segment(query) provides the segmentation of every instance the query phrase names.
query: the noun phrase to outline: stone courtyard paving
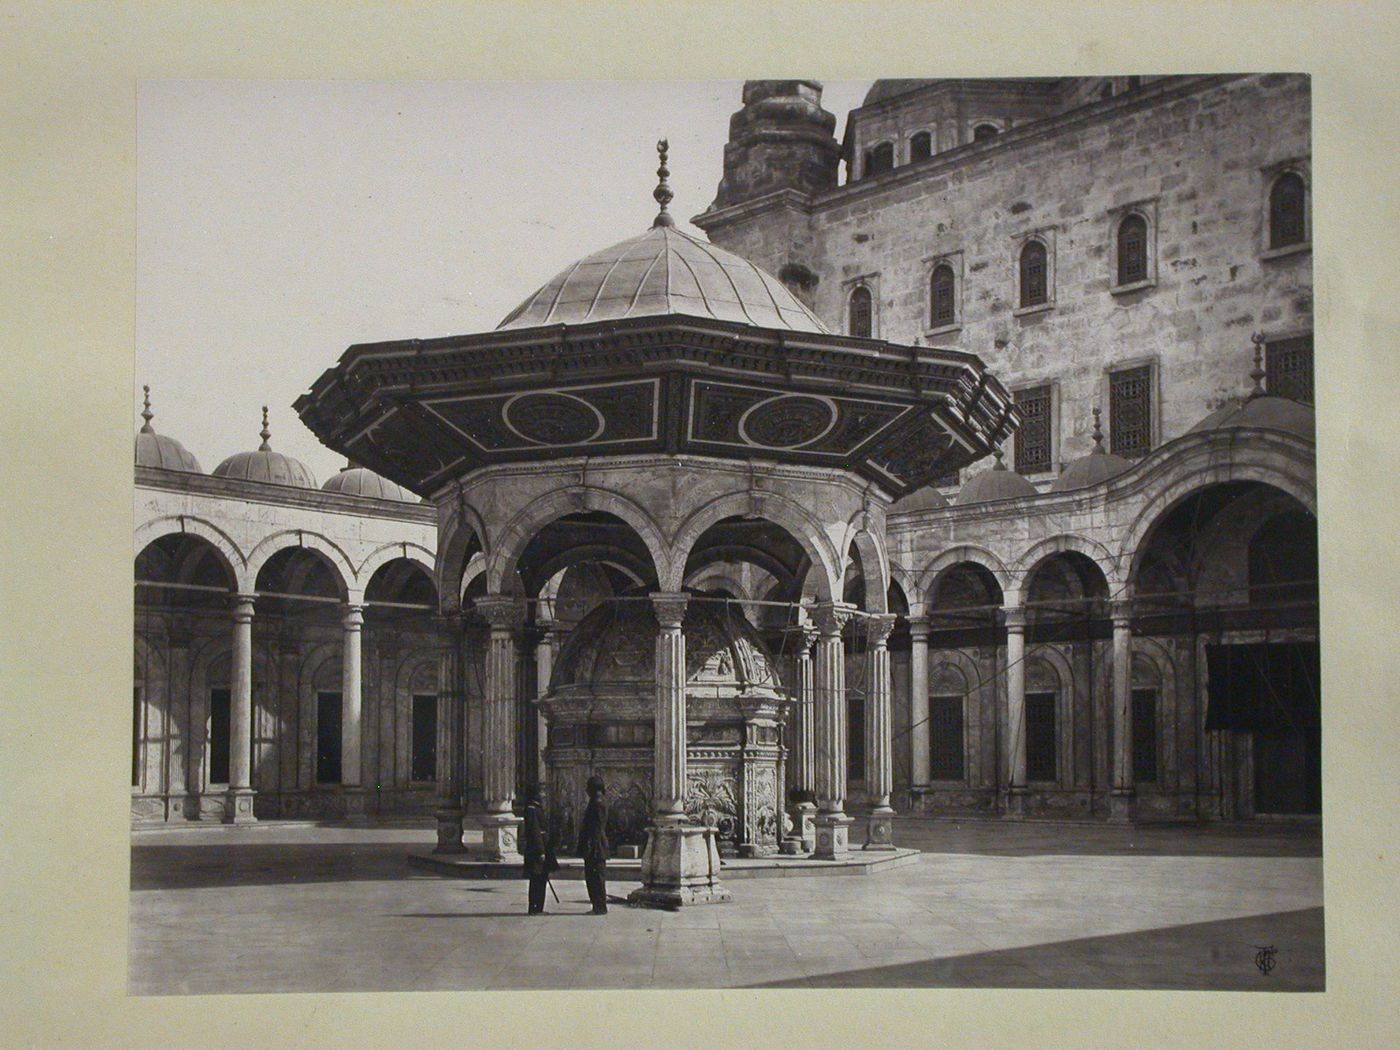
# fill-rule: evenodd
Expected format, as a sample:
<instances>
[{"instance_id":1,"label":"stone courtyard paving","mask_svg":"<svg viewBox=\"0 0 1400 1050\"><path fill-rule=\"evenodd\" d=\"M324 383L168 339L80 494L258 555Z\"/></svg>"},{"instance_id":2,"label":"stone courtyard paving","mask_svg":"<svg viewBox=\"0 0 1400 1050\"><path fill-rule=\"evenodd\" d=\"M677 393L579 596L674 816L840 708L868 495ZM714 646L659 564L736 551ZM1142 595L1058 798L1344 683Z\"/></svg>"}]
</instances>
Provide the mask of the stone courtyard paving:
<instances>
[{"instance_id":1,"label":"stone courtyard paving","mask_svg":"<svg viewBox=\"0 0 1400 1050\"><path fill-rule=\"evenodd\" d=\"M132 994L553 988L846 987L1014 987L1322 990L1324 982L1321 837L1319 827L1118 828L1084 825L899 821L897 840L925 851L916 864L871 875L736 880L732 902L670 913L614 906L607 917L591 917L581 881L555 881L561 901L543 918L524 915L524 881L452 879L411 870L405 855L434 841L431 827L349 828L267 824L246 828L183 828L133 832L129 987ZM1275 967L1265 975L1255 964L1258 950L1273 946ZM622 897L637 884L613 881L609 892Z\"/></svg>"}]
</instances>

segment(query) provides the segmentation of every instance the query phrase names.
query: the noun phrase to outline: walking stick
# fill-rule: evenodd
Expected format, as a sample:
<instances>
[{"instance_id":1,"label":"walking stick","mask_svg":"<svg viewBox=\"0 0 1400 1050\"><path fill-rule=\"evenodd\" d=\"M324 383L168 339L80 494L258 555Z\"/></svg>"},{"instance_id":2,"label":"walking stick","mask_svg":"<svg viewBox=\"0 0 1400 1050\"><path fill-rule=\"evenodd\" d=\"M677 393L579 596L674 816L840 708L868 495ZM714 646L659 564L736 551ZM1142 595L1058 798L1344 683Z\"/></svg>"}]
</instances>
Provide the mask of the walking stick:
<instances>
[{"instance_id":1,"label":"walking stick","mask_svg":"<svg viewBox=\"0 0 1400 1050\"><path fill-rule=\"evenodd\" d=\"M561 903L560 899L552 884L552 880L547 877L546 881L549 889L557 904Z\"/></svg>"}]
</instances>

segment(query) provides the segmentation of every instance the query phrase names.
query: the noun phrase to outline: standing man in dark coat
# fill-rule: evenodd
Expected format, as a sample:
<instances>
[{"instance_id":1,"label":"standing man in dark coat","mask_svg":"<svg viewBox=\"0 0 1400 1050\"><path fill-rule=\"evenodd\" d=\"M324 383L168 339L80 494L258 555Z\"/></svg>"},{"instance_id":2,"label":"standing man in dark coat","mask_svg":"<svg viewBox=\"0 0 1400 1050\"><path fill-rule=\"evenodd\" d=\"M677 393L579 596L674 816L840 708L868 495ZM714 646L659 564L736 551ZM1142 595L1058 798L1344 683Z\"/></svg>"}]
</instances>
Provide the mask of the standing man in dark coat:
<instances>
[{"instance_id":1,"label":"standing man in dark coat","mask_svg":"<svg viewBox=\"0 0 1400 1050\"><path fill-rule=\"evenodd\" d=\"M530 786L526 792L523 832L524 875L529 880L528 895L528 914L544 914L545 895L550 873L558 867L546 833L546 823L537 786Z\"/></svg>"},{"instance_id":2,"label":"standing man in dark coat","mask_svg":"<svg viewBox=\"0 0 1400 1050\"><path fill-rule=\"evenodd\" d=\"M585 879L590 900L592 904L591 914L599 915L607 913L606 873L606 861L609 855L609 846L606 833L607 809L604 798L606 789L601 777L594 775L588 779L586 787L590 799L581 821L578 844L578 852L584 863Z\"/></svg>"}]
</instances>

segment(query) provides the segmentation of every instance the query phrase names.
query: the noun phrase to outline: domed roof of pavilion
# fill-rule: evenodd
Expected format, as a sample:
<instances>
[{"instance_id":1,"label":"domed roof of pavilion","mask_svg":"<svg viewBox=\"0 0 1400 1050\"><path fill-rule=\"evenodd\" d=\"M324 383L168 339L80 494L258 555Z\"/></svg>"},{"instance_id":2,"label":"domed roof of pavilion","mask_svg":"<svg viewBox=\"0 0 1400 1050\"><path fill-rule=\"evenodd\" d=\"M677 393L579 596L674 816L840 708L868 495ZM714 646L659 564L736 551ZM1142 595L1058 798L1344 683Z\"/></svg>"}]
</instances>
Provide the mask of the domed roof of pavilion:
<instances>
[{"instance_id":1,"label":"domed roof of pavilion","mask_svg":"<svg viewBox=\"0 0 1400 1050\"><path fill-rule=\"evenodd\" d=\"M753 325L764 328L830 334L825 325L776 278L741 257L676 229L666 207L674 197L668 183L667 142L659 142L659 183L653 195L661 208L650 230L585 257L566 268L529 297L497 326L499 331L562 324L580 324L647 316L684 315Z\"/></svg>"},{"instance_id":2,"label":"domed roof of pavilion","mask_svg":"<svg viewBox=\"0 0 1400 1050\"><path fill-rule=\"evenodd\" d=\"M1103 444L1103 435L1100 425L1100 410L1096 407L1094 411L1093 447L1089 454L1070 463L1052 483L1050 491L1059 492L1089 487L1121 474L1131 468L1132 463L1125 458L1106 451Z\"/></svg>"},{"instance_id":3,"label":"domed roof of pavilion","mask_svg":"<svg viewBox=\"0 0 1400 1050\"><path fill-rule=\"evenodd\" d=\"M1237 427L1270 429L1284 431L1312 441L1315 437L1315 413L1313 407L1292 399L1264 394L1228 402L1212 412L1191 428L1190 433Z\"/></svg>"},{"instance_id":4,"label":"domed roof of pavilion","mask_svg":"<svg viewBox=\"0 0 1400 1050\"><path fill-rule=\"evenodd\" d=\"M938 79L877 79L864 97L863 105L869 105L902 95L940 82Z\"/></svg>"},{"instance_id":5,"label":"domed roof of pavilion","mask_svg":"<svg viewBox=\"0 0 1400 1050\"><path fill-rule=\"evenodd\" d=\"M417 502L418 498L396 483L366 468L348 464L321 486L323 491L387 500L407 502Z\"/></svg>"},{"instance_id":6,"label":"domed roof of pavilion","mask_svg":"<svg viewBox=\"0 0 1400 1050\"><path fill-rule=\"evenodd\" d=\"M263 425L260 433L261 445L254 451L237 453L224 460L212 472L214 476L292 486L301 488L318 489L318 483L309 469L299 461L282 453L272 450L269 443L270 433L268 426L267 408L263 405Z\"/></svg>"},{"instance_id":7,"label":"domed roof of pavilion","mask_svg":"<svg viewBox=\"0 0 1400 1050\"><path fill-rule=\"evenodd\" d=\"M934 487L930 485L916 490L892 504L888 509L887 513L905 513L946 508L950 505L948 500Z\"/></svg>"},{"instance_id":8,"label":"domed roof of pavilion","mask_svg":"<svg viewBox=\"0 0 1400 1050\"><path fill-rule=\"evenodd\" d=\"M135 438L135 466L148 467L197 473L202 473L202 468L195 457L177 439L156 433L151 425L153 414L150 407L149 386L143 386L145 400L142 415L144 422Z\"/></svg>"},{"instance_id":9,"label":"domed roof of pavilion","mask_svg":"<svg viewBox=\"0 0 1400 1050\"><path fill-rule=\"evenodd\" d=\"M606 692L611 688L651 687L655 677L654 651L658 626L646 588L639 588L600 604L585 616L571 632L555 666L550 687L551 692L574 687ZM712 696L716 687L723 692L778 688L779 680L762 640L738 606L690 590L682 627L686 641L686 680Z\"/></svg>"},{"instance_id":10,"label":"domed roof of pavilion","mask_svg":"<svg viewBox=\"0 0 1400 1050\"><path fill-rule=\"evenodd\" d=\"M955 505L962 505L1023 497L1037 494L1035 486L1023 476L1004 465L1002 451L998 448L994 454L996 458L995 465L989 470L985 470L969 479L958 492L954 500Z\"/></svg>"},{"instance_id":11,"label":"domed roof of pavilion","mask_svg":"<svg viewBox=\"0 0 1400 1050\"><path fill-rule=\"evenodd\" d=\"M656 225L639 236L625 240L575 262L536 291L497 326L502 330L677 314L749 324L765 328L827 334L827 327L777 279L747 260L668 225Z\"/></svg>"}]
</instances>

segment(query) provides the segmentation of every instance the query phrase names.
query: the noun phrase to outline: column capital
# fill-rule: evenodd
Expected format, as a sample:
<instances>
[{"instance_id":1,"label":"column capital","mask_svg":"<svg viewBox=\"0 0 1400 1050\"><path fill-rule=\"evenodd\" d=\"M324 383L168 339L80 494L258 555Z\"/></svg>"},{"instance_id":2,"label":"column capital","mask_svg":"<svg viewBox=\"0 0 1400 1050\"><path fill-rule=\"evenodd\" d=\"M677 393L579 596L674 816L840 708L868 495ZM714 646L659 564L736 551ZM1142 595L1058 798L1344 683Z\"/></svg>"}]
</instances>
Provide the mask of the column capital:
<instances>
[{"instance_id":1,"label":"column capital","mask_svg":"<svg viewBox=\"0 0 1400 1050\"><path fill-rule=\"evenodd\" d=\"M1133 603L1131 599L1122 598L1113 600L1108 603L1110 616L1115 627L1129 626L1133 613Z\"/></svg>"},{"instance_id":2,"label":"column capital","mask_svg":"<svg viewBox=\"0 0 1400 1050\"><path fill-rule=\"evenodd\" d=\"M684 592L652 592L649 596L651 600L654 614L663 628L677 629L682 626L690 595Z\"/></svg>"},{"instance_id":3,"label":"column capital","mask_svg":"<svg viewBox=\"0 0 1400 1050\"><path fill-rule=\"evenodd\" d=\"M810 659L811 654L810 650L819 633L815 625L809 622L801 624L794 629L798 636L798 657Z\"/></svg>"},{"instance_id":4,"label":"column capital","mask_svg":"<svg viewBox=\"0 0 1400 1050\"><path fill-rule=\"evenodd\" d=\"M812 611L812 619L820 635L827 638L840 635L846 624L855 612L855 606L844 603L824 602L816 605Z\"/></svg>"},{"instance_id":5,"label":"column capital","mask_svg":"<svg viewBox=\"0 0 1400 1050\"><path fill-rule=\"evenodd\" d=\"M349 630L357 630L364 624L365 603L347 602L342 607L342 622L344 627Z\"/></svg>"},{"instance_id":6,"label":"column capital","mask_svg":"<svg viewBox=\"0 0 1400 1050\"><path fill-rule=\"evenodd\" d=\"M493 630L516 630L524 624L526 616L526 608L524 602L517 598L506 595L485 595L474 600L473 609L484 618Z\"/></svg>"},{"instance_id":7,"label":"column capital","mask_svg":"<svg viewBox=\"0 0 1400 1050\"><path fill-rule=\"evenodd\" d=\"M1008 630L1020 632L1024 631L1027 623L1027 614L1024 606L1007 606L1002 609L1002 616L1004 625Z\"/></svg>"},{"instance_id":8,"label":"column capital","mask_svg":"<svg viewBox=\"0 0 1400 1050\"><path fill-rule=\"evenodd\" d=\"M251 621L253 614L256 595L252 593L237 592L230 595L230 602L233 615L236 621L245 622Z\"/></svg>"},{"instance_id":9,"label":"column capital","mask_svg":"<svg viewBox=\"0 0 1400 1050\"><path fill-rule=\"evenodd\" d=\"M866 625L867 636L870 644L877 647L885 646L891 633L896 625L897 618L896 614L875 614L866 618Z\"/></svg>"},{"instance_id":10,"label":"column capital","mask_svg":"<svg viewBox=\"0 0 1400 1050\"><path fill-rule=\"evenodd\" d=\"M908 622L911 639L915 642L927 642L931 629L929 620L927 616L913 616L908 618Z\"/></svg>"}]
</instances>

